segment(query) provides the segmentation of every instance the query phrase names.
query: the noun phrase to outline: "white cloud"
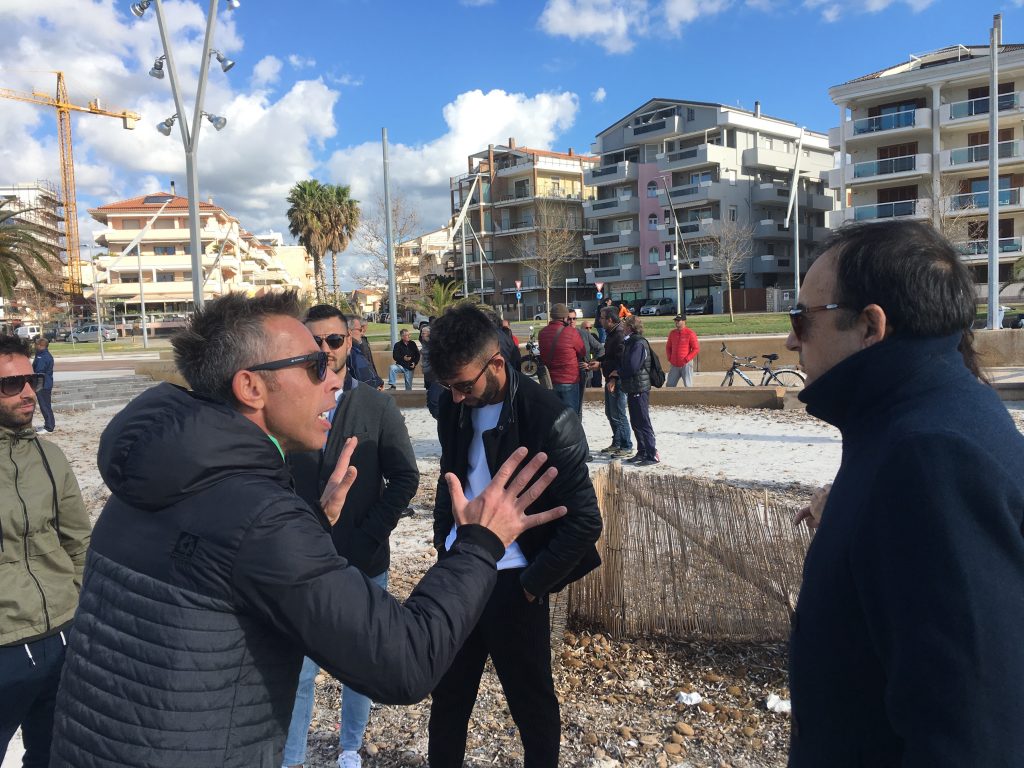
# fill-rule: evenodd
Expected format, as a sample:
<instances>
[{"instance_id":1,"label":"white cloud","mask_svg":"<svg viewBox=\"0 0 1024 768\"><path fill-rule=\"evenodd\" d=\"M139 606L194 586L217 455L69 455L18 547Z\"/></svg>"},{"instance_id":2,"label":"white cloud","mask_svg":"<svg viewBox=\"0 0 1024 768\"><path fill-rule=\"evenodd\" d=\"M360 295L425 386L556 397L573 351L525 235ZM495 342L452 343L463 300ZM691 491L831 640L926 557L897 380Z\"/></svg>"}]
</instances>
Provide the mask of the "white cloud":
<instances>
[{"instance_id":1,"label":"white cloud","mask_svg":"<svg viewBox=\"0 0 1024 768\"><path fill-rule=\"evenodd\" d=\"M272 55L269 55L262 58L253 68L252 82L254 87L264 87L272 84L278 81L283 64L280 59Z\"/></svg>"},{"instance_id":2,"label":"white cloud","mask_svg":"<svg viewBox=\"0 0 1024 768\"><path fill-rule=\"evenodd\" d=\"M339 76L329 75L328 74L327 79L334 84L339 86L356 87L362 86L364 81L363 77L354 75L347 73L345 73Z\"/></svg>"},{"instance_id":3,"label":"white cloud","mask_svg":"<svg viewBox=\"0 0 1024 768\"><path fill-rule=\"evenodd\" d=\"M316 66L316 60L310 57L306 57L296 54L292 54L288 56L289 63L294 69L310 68Z\"/></svg>"},{"instance_id":4,"label":"white cloud","mask_svg":"<svg viewBox=\"0 0 1024 768\"><path fill-rule=\"evenodd\" d=\"M828 23L836 22L846 13L864 12L869 13L879 13L893 6L902 4L908 6L913 12L921 12L934 4L935 0L863 0L859 2L850 2L846 0L842 2L836 2L829 0L803 0L803 8L814 10L820 8L822 20Z\"/></svg>"},{"instance_id":5,"label":"white cloud","mask_svg":"<svg viewBox=\"0 0 1024 768\"><path fill-rule=\"evenodd\" d=\"M605 101L607 94L605 87L598 87L598 89L592 93L592 100L596 103L601 103Z\"/></svg>"},{"instance_id":6,"label":"white cloud","mask_svg":"<svg viewBox=\"0 0 1024 768\"><path fill-rule=\"evenodd\" d=\"M134 131L123 131L120 120L88 115L73 115L75 168L80 214L90 207L157 189L167 190L173 178L179 194L185 194L184 154L177 129L167 138L153 129L156 123L176 112L167 79L155 80L146 75L162 48L154 12L135 20L122 0L49 0L45 3L0 3L0 62L18 62L18 70L0 64L0 82L17 90L54 92L55 79L44 71L58 68L66 72L70 99L84 105L97 96L107 109L129 108L142 116ZM299 80L280 96L270 94L265 87L278 80L283 62L269 55L256 62L248 82L238 67L226 76L216 67L211 68L205 104L207 111L227 117L229 125L220 133L204 122L200 134L199 165L200 195L213 197L252 230L285 229L285 196L294 181L312 176L319 166L317 154L337 131L333 112L339 93L319 79ZM54 110L5 100L0 116L0 162L4 178L12 182L61 179ZM175 0L164 5L183 97L190 107L195 91L205 28L205 4L192 0ZM216 47L233 59L243 47L231 14L223 12L217 20ZM80 228L85 239L97 226L86 221Z\"/></svg>"},{"instance_id":7,"label":"white cloud","mask_svg":"<svg viewBox=\"0 0 1024 768\"><path fill-rule=\"evenodd\" d=\"M494 4L495 0L459 0L460 4L465 6L472 7L480 7Z\"/></svg>"},{"instance_id":8,"label":"white cloud","mask_svg":"<svg viewBox=\"0 0 1024 768\"><path fill-rule=\"evenodd\" d=\"M609 53L628 53L634 46L633 34L643 34L648 7L647 0L548 0L539 20L540 28L550 35L567 37L573 40L594 40Z\"/></svg>"},{"instance_id":9,"label":"white cloud","mask_svg":"<svg viewBox=\"0 0 1024 768\"><path fill-rule=\"evenodd\" d=\"M720 13L730 6L732 0L664 0L663 13L668 30L673 34L678 34L682 26L693 22L702 17L712 16Z\"/></svg>"},{"instance_id":10,"label":"white cloud","mask_svg":"<svg viewBox=\"0 0 1024 768\"><path fill-rule=\"evenodd\" d=\"M466 172L468 155L486 149L489 144L503 144L512 136L518 145L541 149L555 148L557 138L573 125L578 109L578 97L570 92L538 94L534 96L497 90L488 91L474 90L459 95L442 110L447 129L441 136L418 145L402 144L400 128L390 131L389 163L392 192L399 191L406 203L417 211L421 229L427 231L443 226L450 220L449 178ZM353 196L369 210L382 193L382 151L379 142L368 142L336 151L327 163L329 181L350 185ZM342 261L359 259L355 254L346 254Z\"/></svg>"},{"instance_id":11,"label":"white cloud","mask_svg":"<svg viewBox=\"0 0 1024 768\"><path fill-rule=\"evenodd\" d=\"M841 8L837 5L828 5L822 11L822 19L828 23L833 23L839 20L841 13Z\"/></svg>"}]
</instances>

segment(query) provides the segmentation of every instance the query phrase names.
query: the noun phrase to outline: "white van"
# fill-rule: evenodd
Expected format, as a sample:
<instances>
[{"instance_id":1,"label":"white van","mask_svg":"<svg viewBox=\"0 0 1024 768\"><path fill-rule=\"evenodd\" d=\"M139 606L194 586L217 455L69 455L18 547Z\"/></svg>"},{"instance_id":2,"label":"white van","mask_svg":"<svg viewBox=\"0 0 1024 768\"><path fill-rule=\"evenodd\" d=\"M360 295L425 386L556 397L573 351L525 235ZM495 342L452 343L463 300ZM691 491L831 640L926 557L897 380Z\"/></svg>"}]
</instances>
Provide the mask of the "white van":
<instances>
[{"instance_id":1,"label":"white van","mask_svg":"<svg viewBox=\"0 0 1024 768\"><path fill-rule=\"evenodd\" d=\"M16 329L15 333L19 338L34 339L42 334L42 328L38 325L21 325Z\"/></svg>"}]
</instances>

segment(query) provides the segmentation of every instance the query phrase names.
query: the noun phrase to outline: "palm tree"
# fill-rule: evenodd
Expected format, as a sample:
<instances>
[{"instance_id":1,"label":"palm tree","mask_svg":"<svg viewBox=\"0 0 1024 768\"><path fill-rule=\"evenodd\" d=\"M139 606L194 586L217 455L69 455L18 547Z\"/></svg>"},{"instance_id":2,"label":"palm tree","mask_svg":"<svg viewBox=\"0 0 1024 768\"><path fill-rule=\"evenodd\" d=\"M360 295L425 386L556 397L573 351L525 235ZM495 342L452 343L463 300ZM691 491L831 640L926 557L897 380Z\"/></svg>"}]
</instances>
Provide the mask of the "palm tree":
<instances>
[{"instance_id":1,"label":"palm tree","mask_svg":"<svg viewBox=\"0 0 1024 768\"><path fill-rule=\"evenodd\" d=\"M18 219L33 210L3 209L7 204L17 202L11 199L0 201L0 297L10 298L20 280L27 279L36 291L45 292L46 288L35 274L36 267L49 272L53 271L52 262L59 258L59 247L48 242L42 229L34 224Z\"/></svg>"},{"instance_id":2,"label":"palm tree","mask_svg":"<svg viewBox=\"0 0 1024 768\"><path fill-rule=\"evenodd\" d=\"M457 296L461 286L456 280L447 281L437 280L432 286L429 292L420 297L409 302L414 310L429 317L438 317L450 306L462 303L465 300ZM473 299L467 299L472 303L476 303Z\"/></svg>"},{"instance_id":3,"label":"palm tree","mask_svg":"<svg viewBox=\"0 0 1024 768\"><path fill-rule=\"evenodd\" d=\"M325 188L327 229L326 236L326 247L332 254L332 286L333 300L337 303L338 288L337 271L337 258L348 246L359 224L360 218L359 201L350 198L350 187L345 185L330 185Z\"/></svg>"},{"instance_id":4,"label":"palm tree","mask_svg":"<svg viewBox=\"0 0 1024 768\"><path fill-rule=\"evenodd\" d=\"M326 294L323 263L323 257L328 245L328 232L327 203L329 191L322 183L313 178L296 183L291 189L287 198L290 207L287 212L290 233L306 248L313 260L315 287L318 302L326 302Z\"/></svg>"}]
</instances>

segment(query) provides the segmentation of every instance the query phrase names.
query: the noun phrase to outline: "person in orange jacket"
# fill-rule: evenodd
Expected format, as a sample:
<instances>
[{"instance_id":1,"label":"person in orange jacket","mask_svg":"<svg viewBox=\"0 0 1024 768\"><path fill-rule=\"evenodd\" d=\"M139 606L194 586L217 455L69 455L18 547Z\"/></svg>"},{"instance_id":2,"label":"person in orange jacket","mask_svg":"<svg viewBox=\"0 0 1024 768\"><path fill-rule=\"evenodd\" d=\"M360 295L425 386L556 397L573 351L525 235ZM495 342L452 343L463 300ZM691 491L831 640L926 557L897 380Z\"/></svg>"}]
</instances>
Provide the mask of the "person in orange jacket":
<instances>
[{"instance_id":1,"label":"person in orange jacket","mask_svg":"<svg viewBox=\"0 0 1024 768\"><path fill-rule=\"evenodd\" d=\"M693 383L693 361L699 351L699 344L696 334L686 326L686 316L678 315L674 318L675 328L669 334L666 346L666 354L670 364L667 380L667 387L675 387L681 378L685 387L691 387Z\"/></svg>"}]
</instances>

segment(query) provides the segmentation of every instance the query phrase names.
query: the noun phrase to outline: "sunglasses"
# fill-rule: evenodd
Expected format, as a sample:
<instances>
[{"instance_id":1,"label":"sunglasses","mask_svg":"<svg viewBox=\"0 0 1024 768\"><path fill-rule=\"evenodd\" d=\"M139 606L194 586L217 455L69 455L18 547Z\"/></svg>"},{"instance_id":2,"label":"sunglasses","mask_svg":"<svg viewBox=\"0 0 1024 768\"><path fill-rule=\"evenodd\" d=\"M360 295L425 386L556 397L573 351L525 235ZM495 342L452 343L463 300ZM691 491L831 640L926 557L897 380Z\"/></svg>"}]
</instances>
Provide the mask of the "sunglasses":
<instances>
[{"instance_id":1,"label":"sunglasses","mask_svg":"<svg viewBox=\"0 0 1024 768\"><path fill-rule=\"evenodd\" d=\"M264 363L244 369L251 372L264 371L271 371L299 365L309 368L316 367L316 374L319 381L325 381L328 365L328 353L321 351L313 353Z\"/></svg>"},{"instance_id":2,"label":"sunglasses","mask_svg":"<svg viewBox=\"0 0 1024 768\"><path fill-rule=\"evenodd\" d=\"M842 303L831 303L810 307L802 307L798 306L789 308L789 316L793 332L797 340L802 340L806 332L810 314L815 312L830 311L841 309L853 309L850 305Z\"/></svg>"},{"instance_id":3,"label":"sunglasses","mask_svg":"<svg viewBox=\"0 0 1024 768\"><path fill-rule=\"evenodd\" d=\"M474 386L487 369L491 362L496 358L500 356L500 352L489 358L482 369L471 381L449 384L442 382L438 382L442 387L450 391L454 390L466 395L470 394Z\"/></svg>"},{"instance_id":4,"label":"sunglasses","mask_svg":"<svg viewBox=\"0 0 1024 768\"><path fill-rule=\"evenodd\" d=\"M325 336L312 335L314 340L318 346L322 346L325 341L330 349L335 350L339 349L344 343L348 335L344 334L333 333Z\"/></svg>"},{"instance_id":5,"label":"sunglasses","mask_svg":"<svg viewBox=\"0 0 1024 768\"><path fill-rule=\"evenodd\" d=\"M22 392L26 384L30 386L33 392L37 391L43 386L45 379L45 375L41 373L28 374L0 377L0 392L3 396L10 397L18 395Z\"/></svg>"}]
</instances>

